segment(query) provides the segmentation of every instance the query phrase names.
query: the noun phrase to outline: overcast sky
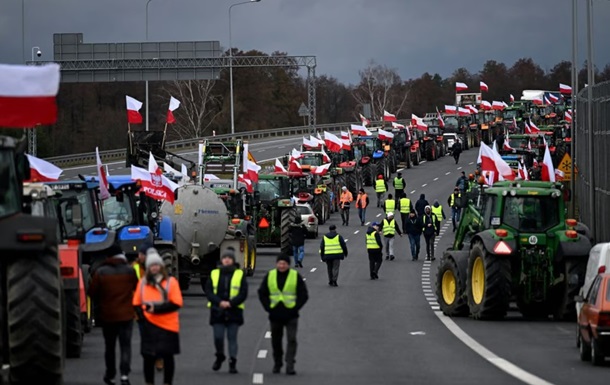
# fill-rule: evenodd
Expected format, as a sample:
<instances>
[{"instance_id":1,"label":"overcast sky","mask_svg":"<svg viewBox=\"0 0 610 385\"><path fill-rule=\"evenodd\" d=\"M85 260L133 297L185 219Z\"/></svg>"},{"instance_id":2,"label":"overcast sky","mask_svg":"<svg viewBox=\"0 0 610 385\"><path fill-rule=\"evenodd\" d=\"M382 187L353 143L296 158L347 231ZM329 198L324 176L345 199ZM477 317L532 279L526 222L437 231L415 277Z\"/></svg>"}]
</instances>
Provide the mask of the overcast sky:
<instances>
[{"instance_id":1,"label":"overcast sky","mask_svg":"<svg viewBox=\"0 0 610 385\"><path fill-rule=\"evenodd\" d=\"M397 70L403 79L420 76L424 72L439 73L445 77L458 67L465 67L472 71L479 71L486 60L491 59L506 62L509 66L520 57L531 57L548 71L558 60L571 60L571 0L263 0L259 3L240 5L232 9L233 46L243 50L258 49L265 52L284 51L291 55L316 55L318 64L317 75L329 74L344 82L355 83L359 80L358 71L366 66L370 58ZM32 46L40 46L46 60L52 58L52 34L62 32L83 32L85 43L139 42L145 40L145 10L146 0L0 0L0 62L22 63L21 4L25 1L25 58L30 61ZM219 40L222 47L228 47L228 6L240 0L152 0L149 6L149 41ZM610 61L610 22L610 0L594 0L595 63L601 68ZM581 63L585 56L585 0L580 0L581 44Z\"/></svg>"}]
</instances>

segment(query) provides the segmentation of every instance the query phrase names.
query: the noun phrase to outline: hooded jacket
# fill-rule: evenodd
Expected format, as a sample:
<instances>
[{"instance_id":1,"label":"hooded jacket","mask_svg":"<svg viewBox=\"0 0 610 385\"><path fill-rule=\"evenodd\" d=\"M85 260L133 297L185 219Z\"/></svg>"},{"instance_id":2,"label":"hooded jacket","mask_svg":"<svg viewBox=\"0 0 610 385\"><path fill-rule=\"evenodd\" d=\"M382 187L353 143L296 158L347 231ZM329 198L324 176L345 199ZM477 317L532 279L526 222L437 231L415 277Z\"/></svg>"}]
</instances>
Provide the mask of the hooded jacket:
<instances>
[{"instance_id":1,"label":"hooded jacket","mask_svg":"<svg viewBox=\"0 0 610 385\"><path fill-rule=\"evenodd\" d=\"M412 217L408 216L410 217L407 217L404 223L404 229L403 229L406 234L413 235L421 235L423 230L423 225L422 218L416 216Z\"/></svg>"},{"instance_id":2,"label":"hooded jacket","mask_svg":"<svg viewBox=\"0 0 610 385\"><path fill-rule=\"evenodd\" d=\"M244 324L243 310L238 307L240 304L244 303L248 295L248 287L245 273L242 277L239 293L236 297L230 300L231 281L234 273L239 267L238 263L230 266L223 266L219 267L220 273L217 293L214 293L211 277L207 279L206 286L206 297L212 304L210 311L210 324L228 323L236 323L240 325ZM227 309L223 309L219 307L221 301L230 301L231 307Z\"/></svg>"},{"instance_id":3,"label":"hooded jacket","mask_svg":"<svg viewBox=\"0 0 610 385\"><path fill-rule=\"evenodd\" d=\"M429 237L435 235L437 232L438 222L436 216L431 213L430 214L426 214L422 217L423 231L424 236ZM430 224L433 226L428 226Z\"/></svg>"},{"instance_id":4,"label":"hooded jacket","mask_svg":"<svg viewBox=\"0 0 610 385\"><path fill-rule=\"evenodd\" d=\"M338 259L342 260L348 256L348 250L344 238L340 235L335 232L337 231L331 231L324 236L330 239L334 239L335 237L339 237L339 241L341 245L343 252L342 254L335 254L326 256L324 253L325 242L323 237L320 244L320 256L323 262L324 261Z\"/></svg>"},{"instance_id":5,"label":"hooded jacket","mask_svg":"<svg viewBox=\"0 0 610 385\"><path fill-rule=\"evenodd\" d=\"M301 222L295 223L290 224L289 230L291 242L293 246L303 246L305 243L305 239L308 233L306 226Z\"/></svg>"},{"instance_id":6,"label":"hooded jacket","mask_svg":"<svg viewBox=\"0 0 610 385\"><path fill-rule=\"evenodd\" d=\"M89 294L99 306L99 313L98 320L102 322L118 322L134 320L135 314L132 304L133 295L138 283L135 271L128 263L124 255L116 255L105 260L95 272L91 281L88 292Z\"/></svg>"},{"instance_id":7,"label":"hooded jacket","mask_svg":"<svg viewBox=\"0 0 610 385\"><path fill-rule=\"evenodd\" d=\"M418 216L421 217L424 215L424 211L425 207L429 205L428 201L425 198L425 194L421 194L420 197L420 199L416 202L415 206L415 210L416 210Z\"/></svg>"}]
</instances>

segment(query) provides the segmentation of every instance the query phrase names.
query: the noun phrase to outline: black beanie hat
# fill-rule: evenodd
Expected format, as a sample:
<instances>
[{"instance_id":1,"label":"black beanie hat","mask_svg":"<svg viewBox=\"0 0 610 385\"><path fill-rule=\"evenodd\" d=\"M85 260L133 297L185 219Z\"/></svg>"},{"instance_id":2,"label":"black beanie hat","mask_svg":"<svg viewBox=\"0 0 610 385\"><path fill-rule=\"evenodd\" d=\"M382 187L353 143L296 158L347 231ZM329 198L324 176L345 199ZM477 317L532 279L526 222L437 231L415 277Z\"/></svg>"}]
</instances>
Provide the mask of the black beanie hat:
<instances>
[{"instance_id":1,"label":"black beanie hat","mask_svg":"<svg viewBox=\"0 0 610 385\"><path fill-rule=\"evenodd\" d=\"M291 260L291 259L290 255L281 253L283 254L278 255L276 262L283 261L287 262L290 266Z\"/></svg>"}]
</instances>

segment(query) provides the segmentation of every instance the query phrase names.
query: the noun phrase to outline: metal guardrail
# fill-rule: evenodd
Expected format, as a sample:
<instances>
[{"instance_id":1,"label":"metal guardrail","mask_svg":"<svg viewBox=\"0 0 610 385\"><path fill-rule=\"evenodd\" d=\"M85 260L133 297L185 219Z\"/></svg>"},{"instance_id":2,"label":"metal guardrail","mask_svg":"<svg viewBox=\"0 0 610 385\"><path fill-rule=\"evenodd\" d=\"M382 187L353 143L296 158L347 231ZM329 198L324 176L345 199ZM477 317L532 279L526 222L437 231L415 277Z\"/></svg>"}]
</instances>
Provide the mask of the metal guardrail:
<instances>
[{"instance_id":1,"label":"metal guardrail","mask_svg":"<svg viewBox=\"0 0 610 385\"><path fill-rule=\"evenodd\" d=\"M323 133L323 131L335 132L349 129L351 124L358 124L353 122L347 122L343 123L338 123L318 125L314 128L307 126L301 126L242 132L212 136L167 142L166 149L173 152L177 150L193 148L197 146L199 142L205 139L212 139L221 141L235 139L250 140L288 136L309 135L318 132ZM96 164L96 155L94 151L89 153L84 153L50 157L44 159L59 167L80 164ZM99 151L102 162L122 160L126 160L126 148L121 149ZM371 125L377 125L382 124L382 122L371 122Z\"/></svg>"}]
</instances>

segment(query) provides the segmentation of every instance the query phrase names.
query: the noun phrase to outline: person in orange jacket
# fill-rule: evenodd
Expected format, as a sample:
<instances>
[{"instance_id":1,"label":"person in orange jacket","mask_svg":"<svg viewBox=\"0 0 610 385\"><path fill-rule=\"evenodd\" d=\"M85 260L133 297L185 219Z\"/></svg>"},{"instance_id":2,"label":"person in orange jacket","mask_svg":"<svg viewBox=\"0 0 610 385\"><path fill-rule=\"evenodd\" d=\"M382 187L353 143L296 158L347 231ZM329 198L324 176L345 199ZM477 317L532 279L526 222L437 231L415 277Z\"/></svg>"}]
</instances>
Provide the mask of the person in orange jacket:
<instances>
[{"instance_id":1,"label":"person in orange jacket","mask_svg":"<svg viewBox=\"0 0 610 385\"><path fill-rule=\"evenodd\" d=\"M342 192L340 198L341 217L344 225L346 226L349 225L349 213L352 200L353 202L353 197L352 193L348 190L346 186L342 186Z\"/></svg>"},{"instance_id":2,"label":"person in orange jacket","mask_svg":"<svg viewBox=\"0 0 610 385\"><path fill-rule=\"evenodd\" d=\"M154 248L147 251L146 262L146 275L140 281L133 297L133 305L138 315L139 322L143 322L141 342L141 352L144 363L144 375L146 384L154 384L155 361L161 357L164 362L164 384L172 384L175 368L174 354L180 354L179 331L179 318L178 311L183 305L183 300L178 282L175 278L168 275L162 259Z\"/></svg>"}]
</instances>

